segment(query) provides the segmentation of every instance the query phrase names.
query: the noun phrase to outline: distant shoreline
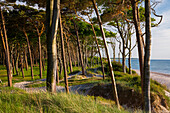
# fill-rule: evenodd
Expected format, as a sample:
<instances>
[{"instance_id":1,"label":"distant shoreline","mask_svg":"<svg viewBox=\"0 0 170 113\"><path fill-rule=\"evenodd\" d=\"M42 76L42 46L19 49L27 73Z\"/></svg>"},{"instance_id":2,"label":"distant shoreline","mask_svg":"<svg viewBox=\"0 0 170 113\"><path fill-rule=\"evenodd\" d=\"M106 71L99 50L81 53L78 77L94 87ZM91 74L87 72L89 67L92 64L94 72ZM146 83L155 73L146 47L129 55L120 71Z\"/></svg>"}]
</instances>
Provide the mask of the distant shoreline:
<instances>
[{"instance_id":1,"label":"distant shoreline","mask_svg":"<svg viewBox=\"0 0 170 113\"><path fill-rule=\"evenodd\" d=\"M170 74L166 74L157 72L151 72L150 75L151 79L152 79L158 82L163 85L167 86L167 87L170 91ZM135 70L137 74L140 74L140 71L135 69L132 70Z\"/></svg>"}]
</instances>

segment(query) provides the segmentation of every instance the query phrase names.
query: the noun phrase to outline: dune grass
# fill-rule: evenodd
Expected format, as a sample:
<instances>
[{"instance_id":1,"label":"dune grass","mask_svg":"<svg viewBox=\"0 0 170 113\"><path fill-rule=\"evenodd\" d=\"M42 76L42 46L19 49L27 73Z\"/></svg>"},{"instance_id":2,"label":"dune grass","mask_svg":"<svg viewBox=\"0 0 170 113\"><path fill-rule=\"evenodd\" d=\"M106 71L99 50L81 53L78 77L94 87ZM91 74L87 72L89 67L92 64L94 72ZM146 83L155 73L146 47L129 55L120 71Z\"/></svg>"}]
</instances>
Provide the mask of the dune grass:
<instances>
[{"instance_id":1,"label":"dune grass","mask_svg":"<svg viewBox=\"0 0 170 113\"><path fill-rule=\"evenodd\" d=\"M54 94L46 93L32 93L30 94L26 93L22 90L14 88L0 88L0 112L3 113L34 113L38 112L51 113L51 112L58 113L105 113L128 113L128 111L123 110L119 111L115 105L109 102L108 104L107 101L102 101L105 100L100 98L98 99L94 99L94 97L86 96L75 94L58 93Z\"/></svg>"}]
</instances>

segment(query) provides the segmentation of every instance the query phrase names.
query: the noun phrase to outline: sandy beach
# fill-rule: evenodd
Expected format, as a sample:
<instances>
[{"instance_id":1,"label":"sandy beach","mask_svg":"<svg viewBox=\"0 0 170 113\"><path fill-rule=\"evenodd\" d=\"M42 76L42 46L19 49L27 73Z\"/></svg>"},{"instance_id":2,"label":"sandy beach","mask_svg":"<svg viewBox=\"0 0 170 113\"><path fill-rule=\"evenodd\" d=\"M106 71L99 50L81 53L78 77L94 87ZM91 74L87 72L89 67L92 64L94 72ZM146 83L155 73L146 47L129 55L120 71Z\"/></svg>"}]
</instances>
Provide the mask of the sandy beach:
<instances>
[{"instance_id":1,"label":"sandy beach","mask_svg":"<svg viewBox=\"0 0 170 113\"><path fill-rule=\"evenodd\" d=\"M156 81L163 85L166 85L169 90L170 90L170 74L167 74L155 72L151 72L151 78ZM140 71L138 70L134 70L139 74L140 74Z\"/></svg>"}]
</instances>

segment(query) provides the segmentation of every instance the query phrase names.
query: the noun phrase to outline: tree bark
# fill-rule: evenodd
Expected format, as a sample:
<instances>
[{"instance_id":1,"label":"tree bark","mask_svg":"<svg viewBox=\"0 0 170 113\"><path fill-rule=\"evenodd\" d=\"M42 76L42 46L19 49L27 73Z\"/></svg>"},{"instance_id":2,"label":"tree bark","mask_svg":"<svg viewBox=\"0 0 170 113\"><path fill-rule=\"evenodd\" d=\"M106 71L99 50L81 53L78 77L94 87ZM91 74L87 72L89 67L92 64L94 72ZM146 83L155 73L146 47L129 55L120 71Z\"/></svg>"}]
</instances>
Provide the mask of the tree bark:
<instances>
[{"instance_id":1,"label":"tree bark","mask_svg":"<svg viewBox=\"0 0 170 113\"><path fill-rule=\"evenodd\" d=\"M41 39L40 38L42 37L38 36L38 40L39 48L39 66L40 74L40 78L42 78L42 54L41 51L42 53L41 48Z\"/></svg>"},{"instance_id":2,"label":"tree bark","mask_svg":"<svg viewBox=\"0 0 170 113\"><path fill-rule=\"evenodd\" d=\"M61 12L60 14L60 18L59 16L60 22L59 20L60 26L60 32L61 44L62 58L63 62L64 74L65 88L66 92L69 93L68 83L67 74L66 60L65 55L64 41L63 36L63 30L61 16Z\"/></svg>"},{"instance_id":3,"label":"tree bark","mask_svg":"<svg viewBox=\"0 0 170 113\"><path fill-rule=\"evenodd\" d=\"M105 80L104 68L101 54L100 49L96 35L93 25L92 24L92 28L94 35L95 40L97 45L98 51L100 57L101 63L102 68L103 80Z\"/></svg>"},{"instance_id":4,"label":"tree bark","mask_svg":"<svg viewBox=\"0 0 170 113\"><path fill-rule=\"evenodd\" d=\"M26 51L25 49L24 54L25 58L26 70L28 70L28 66L27 55Z\"/></svg>"},{"instance_id":5,"label":"tree bark","mask_svg":"<svg viewBox=\"0 0 170 113\"><path fill-rule=\"evenodd\" d=\"M47 91L52 92L56 92L56 57L57 59L56 54L57 56L56 51L56 38L58 25L59 15L59 11L60 0L46 0L46 29L47 45L48 57L47 74L47 79L46 83L47 87Z\"/></svg>"},{"instance_id":6,"label":"tree bark","mask_svg":"<svg viewBox=\"0 0 170 113\"><path fill-rule=\"evenodd\" d=\"M74 21L73 21L76 33L77 41L78 46L79 56L80 60L79 58L81 64L82 70L82 74L85 75L85 71L82 57L82 53L80 43L78 31L77 27Z\"/></svg>"},{"instance_id":7,"label":"tree bark","mask_svg":"<svg viewBox=\"0 0 170 113\"><path fill-rule=\"evenodd\" d=\"M145 42L146 46L145 49L144 64L144 88L143 86L144 90L144 109L146 113L151 113L151 109L150 96L150 65L151 49L151 11L150 0L146 0L145 3L145 17L146 21L145 19L146 23L145 25L146 37Z\"/></svg>"},{"instance_id":8,"label":"tree bark","mask_svg":"<svg viewBox=\"0 0 170 113\"><path fill-rule=\"evenodd\" d=\"M94 0L92 0L94 8L96 13L100 28L102 35L102 36L104 43L106 53L109 67L110 68L110 72L112 83L114 98L116 103L118 107L119 110L120 108L120 106L117 93L116 85L115 81L114 74L111 62L108 50L107 41L106 43L105 34L103 28L101 19L96 5L96 1Z\"/></svg>"},{"instance_id":9,"label":"tree bark","mask_svg":"<svg viewBox=\"0 0 170 113\"><path fill-rule=\"evenodd\" d=\"M143 77L144 73L143 75L144 69L144 50L143 52L144 46L142 40L142 32L140 27L139 16L138 6L136 1L135 0L131 0L132 9L133 15L133 19L136 31L137 42L138 44L138 52L139 58L140 70L141 78L141 82L142 92L143 90Z\"/></svg>"},{"instance_id":10,"label":"tree bark","mask_svg":"<svg viewBox=\"0 0 170 113\"><path fill-rule=\"evenodd\" d=\"M29 39L25 29L25 28L24 26L23 30L25 37L26 37L28 49L30 58L31 66L31 75L32 79L34 79L33 70L33 63L31 50L30 45Z\"/></svg>"},{"instance_id":11,"label":"tree bark","mask_svg":"<svg viewBox=\"0 0 170 113\"><path fill-rule=\"evenodd\" d=\"M11 87L12 87L12 78L11 67L10 60L9 47L8 43L7 34L5 26L5 21L1 7L1 6L0 4L0 9L2 21L3 29L4 33L4 37L0 37L4 40L4 44L3 44L5 52L6 64L7 71L8 81L8 86Z\"/></svg>"},{"instance_id":12,"label":"tree bark","mask_svg":"<svg viewBox=\"0 0 170 113\"><path fill-rule=\"evenodd\" d=\"M22 75L23 79L25 77L24 74L23 66L24 68L23 63L23 54L20 54L21 67Z\"/></svg>"},{"instance_id":13,"label":"tree bark","mask_svg":"<svg viewBox=\"0 0 170 113\"><path fill-rule=\"evenodd\" d=\"M67 49L69 61L70 72L73 72L72 66L72 62L70 52L70 48L69 41L67 39L66 33L65 35L66 39Z\"/></svg>"},{"instance_id":14,"label":"tree bark","mask_svg":"<svg viewBox=\"0 0 170 113\"><path fill-rule=\"evenodd\" d=\"M57 57L56 60L56 81L58 85L60 81L59 80L59 74L58 61L58 55L55 57ZM58 54L58 42L56 45L57 50L56 48L56 54Z\"/></svg>"}]
</instances>

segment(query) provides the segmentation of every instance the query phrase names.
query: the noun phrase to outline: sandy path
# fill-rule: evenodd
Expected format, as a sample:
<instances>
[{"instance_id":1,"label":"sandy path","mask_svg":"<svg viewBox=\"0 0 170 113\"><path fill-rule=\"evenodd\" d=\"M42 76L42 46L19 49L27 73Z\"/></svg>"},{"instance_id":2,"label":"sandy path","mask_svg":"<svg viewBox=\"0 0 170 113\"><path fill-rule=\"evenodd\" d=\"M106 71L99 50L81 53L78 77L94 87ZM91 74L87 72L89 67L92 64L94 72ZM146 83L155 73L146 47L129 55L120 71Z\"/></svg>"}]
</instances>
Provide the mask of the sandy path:
<instances>
[{"instance_id":1,"label":"sandy path","mask_svg":"<svg viewBox=\"0 0 170 113\"><path fill-rule=\"evenodd\" d=\"M152 79L158 82L163 85L166 85L169 90L170 90L170 75L156 72L151 72L151 74L150 75ZM140 71L138 70L134 70L138 73L136 74L140 74Z\"/></svg>"}]
</instances>

